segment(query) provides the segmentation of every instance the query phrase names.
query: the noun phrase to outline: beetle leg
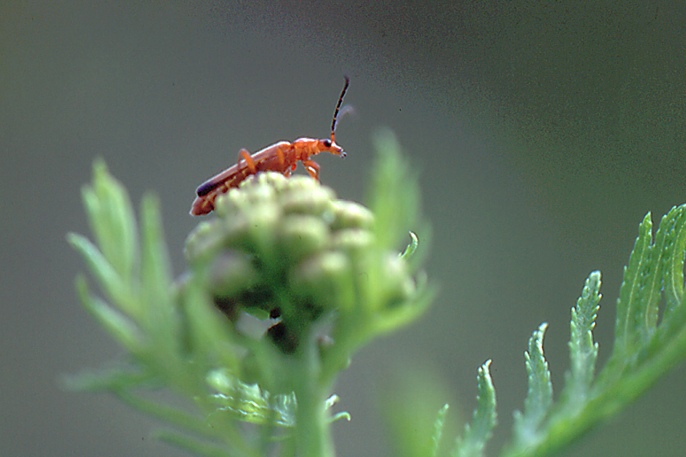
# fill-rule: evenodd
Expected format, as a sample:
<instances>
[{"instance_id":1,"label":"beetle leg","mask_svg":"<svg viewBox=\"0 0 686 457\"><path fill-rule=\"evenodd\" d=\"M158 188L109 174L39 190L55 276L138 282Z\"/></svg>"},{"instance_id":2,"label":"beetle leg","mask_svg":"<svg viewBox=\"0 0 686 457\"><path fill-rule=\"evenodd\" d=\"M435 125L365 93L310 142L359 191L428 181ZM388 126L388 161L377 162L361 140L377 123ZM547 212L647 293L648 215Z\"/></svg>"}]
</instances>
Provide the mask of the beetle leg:
<instances>
[{"instance_id":1,"label":"beetle leg","mask_svg":"<svg viewBox=\"0 0 686 457\"><path fill-rule=\"evenodd\" d=\"M277 147L276 150L276 154L278 161L280 170L281 169L287 168L285 166L285 154L281 147Z\"/></svg>"},{"instance_id":2,"label":"beetle leg","mask_svg":"<svg viewBox=\"0 0 686 457\"><path fill-rule=\"evenodd\" d=\"M302 162L306 170L311 177L317 180L319 180L319 172L320 168L319 164L312 160L306 160Z\"/></svg>"},{"instance_id":3,"label":"beetle leg","mask_svg":"<svg viewBox=\"0 0 686 457\"><path fill-rule=\"evenodd\" d=\"M240 167L241 159L245 160L246 165L249 170L251 174L256 174L257 172L256 164L248 150L242 148L239 153L238 166L239 171Z\"/></svg>"}]
</instances>

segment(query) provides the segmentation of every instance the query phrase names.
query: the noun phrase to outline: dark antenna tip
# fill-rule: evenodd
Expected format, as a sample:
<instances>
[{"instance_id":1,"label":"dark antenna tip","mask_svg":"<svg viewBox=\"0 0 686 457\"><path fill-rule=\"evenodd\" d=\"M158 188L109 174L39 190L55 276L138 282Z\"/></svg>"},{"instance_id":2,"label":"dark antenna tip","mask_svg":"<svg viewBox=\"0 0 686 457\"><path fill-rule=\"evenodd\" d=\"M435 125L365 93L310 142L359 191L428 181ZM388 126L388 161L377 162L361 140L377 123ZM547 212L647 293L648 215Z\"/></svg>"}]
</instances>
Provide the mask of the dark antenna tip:
<instances>
[{"instance_id":1,"label":"dark antenna tip","mask_svg":"<svg viewBox=\"0 0 686 457\"><path fill-rule=\"evenodd\" d=\"M345 83L339 98L334 112L331 130L331 139L332 143L334 142L336 126L337 126L337 120L340 108L342 104L343 99L346 93L349 86L350 80L348 76L344 74Z\"/></svg>"}]
</instances>

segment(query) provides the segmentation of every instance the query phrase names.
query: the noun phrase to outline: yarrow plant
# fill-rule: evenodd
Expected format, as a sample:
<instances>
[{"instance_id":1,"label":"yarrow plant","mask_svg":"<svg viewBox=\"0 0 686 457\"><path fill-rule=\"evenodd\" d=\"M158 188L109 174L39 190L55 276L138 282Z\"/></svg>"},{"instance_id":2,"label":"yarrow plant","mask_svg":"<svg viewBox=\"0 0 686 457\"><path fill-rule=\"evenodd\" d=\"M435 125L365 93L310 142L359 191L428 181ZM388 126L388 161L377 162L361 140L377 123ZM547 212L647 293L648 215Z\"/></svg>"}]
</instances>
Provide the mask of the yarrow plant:
<instances>
[{"instance_id":1,"label":"yarrow plant","mask_svg":"<svg viewBox=\"0 0 686 457\"><path fill-rule=\"evenodd\" d=\"M86 307L132 355L126 366L107 374L82 376L75 381L78 387L110 390L126 401L190 433L162 432L161 437L202 455L265 455L275 448L283 455L334 456L330 431L331 422L349 415L330 412L337 399L331 390L339 372L347 367L353 352L376 337L414 320L429 304L432 294L422 273L418 273L417 237L408 235L418 209L415 179L397 154L389 152L382 159L383 167L376 172L368 206L337 199L334 192L309 177L262 173L216 199L215 216L200 223L187 239L185 251L189 268L178 280L170 273L156 199L147 195L142 204L140 239L126 192L99 161L96 165L93 185L84 189L84 199L97 245L78 235L70 235L70 241L84 256L105 294L107 303L90 292L83 277L77 280L77 289ZM196 405L191 411L180 410L146 400L141 394L147 387L168 388ZM379 146L386 151L397 150L393 138L386 135ZM412 241L403 254L395 250L406 238Z\"/></svg>"},{"instance_id":2,"label":"yarrow plant","mask_svg":"<svg viewBox=\"0 0 686 457\"><path fill-rule=\"evenodd\" d=\"M128 195L100 161L95 163L93 184L84 188L83 196L95 242L71 233L68 240L82 254L105 298L92 293L84 276L77 277L77 290L84 306L128 352L127 360L106 372L82 374L69 380L73 388L111 392L130 405L169 424L172 428L157 433L160 438L201 456L282 456L334 457L331 424L350 415L337 411L333 385L356 351L384 333L396 330L420 317L435 293L419 268L423 245L412 231L407 249L397 252L412 229L424 239L422 226L417 226L418 186L392 135L386 133L378 138L379 156L366 206L338 199L333 190L308 177L261 173L216 199L215 214L198 225L185 242L188 270L177 278L171 273L157 199L144 196L138 225ZM570 368L559 396L555 398L543 349L544 323L533 333L525 354L529 385L523 411L516 413L512 442L501 451L504 456L549 455L561 449L633 400L686 355L686 308L684 301L683 262L686 249L685 206L674 208L662 220L653 240L650 215L644 219L625 274L618 304L615 345L608 363L596 374L598 347L592 335L599 306L600 272L591 272L570 318ZM487 361L477 371L478 402L472 418L458 437L445 442L447 405L438 412L431 436L401 452L408 456L482 456L496 422L496 396ZM145 392L161 389L169 390L187 402L186 409L154 400Z\"/></svg>"}]
</instances>

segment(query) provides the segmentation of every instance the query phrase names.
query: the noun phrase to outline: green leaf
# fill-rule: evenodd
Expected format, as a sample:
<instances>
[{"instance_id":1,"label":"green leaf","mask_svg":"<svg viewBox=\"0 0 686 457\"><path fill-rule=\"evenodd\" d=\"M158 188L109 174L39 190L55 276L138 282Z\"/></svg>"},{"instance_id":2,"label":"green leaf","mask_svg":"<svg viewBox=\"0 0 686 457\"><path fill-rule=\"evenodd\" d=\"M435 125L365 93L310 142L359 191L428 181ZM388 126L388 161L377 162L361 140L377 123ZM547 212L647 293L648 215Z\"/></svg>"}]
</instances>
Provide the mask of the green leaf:
<instances>
[{"instance_id":1,"label":"green leaf","mask_svg":"<svg viewBox=\"0 0 686 457\"><path fill-rule=\"evenodd\" d=\"M395 249L408 229L414 226L417 214L419 193L417 185L416 173L411 172L406 160L402 158L400 146L396 137L388 130L379 132L375 138L375 143L378 156L374 170L370 196L368 198L368 204L375 216L375 232L380 249Z\"/></svg>"},{"instance_id":2,"label":"green leaf","mask_svg":"<svg viewBox=\"0 0 686 457\"><path fill-rule=\"evenodd\" d=\"M684 255L686 251L686 205L674 208L662 218L653 243L650 213L645 217L639 227L639 234L625 270L618 300L615 343L611 357L595 379L594 375L598 349L592 334L598 310L600 274L594 271L587 280L581 296L572 312L570 347L571 366L566 378L566 384L559 403L550 405L552 390L537 388L539 400L531 401L527 398L525 414L516 417L514 445L506 448L505 456L549 455L563 448L587 431L616 414L649 388L662 375L686 358L686 307L684 303L683 284ZM530 395L532 373L536 371L545 375L534 381L543 387L547 384L543 360L539 357L538 370L530 369ZM533 411L529 427L523 427L529 410ZM536 359L533 353L540 353L535 344L530 348L531 360ZM664 303L662 321L658 319L660 306Z\"/></svg>"},{"instance_id":3,"label":"green leaf","mask_svg":"<svg viewBox=\"0 0 686 457\"><path fill-rule=\"evenodd\" d=\"M79 252L93 274L96 278L100 286L111 301L122 304L121 308L130 315L136 311L130 305L134 299L126 281L120 275L98 248L88 239L78 234L71 233L66 237L71 246Z\"/></svg>"},{"instance_id":4,"label":"green leaf","mask_svg":"<svg viewBox=\"0 0 686 457\"><path fill-rule=\"evenodd\" d=\"M90 225L101 251L121 277L128 278L133 272L137 248L137 240L134 213L127 193L123 186L110 175L104 162L99 160L94 163L93 170L93 182L91 186L85 186L82 191L82 195L89 217Z\"/></svg>"},{"instance_id":5,"label":"green leaf","mask_svg":"<svg viewBox=\"0 0 686 457\"><path fill-rule=\"evenodd\" d=\"M165 245L158 199L148 195L143 198L141 209L141 241L140 270L137 287L139 295L141 325L145 327L151 346L156 348L154 358L163 361L161 369L182 370L185 365L184 359L187 355L183 353L182 326L177 304L174 299L174 289L168 256Z\"/></svg>"},{"instance_id":6,"label":"green leaf","mask_svg":"<svg viewBox=\"0 0 686 457\"><path fill-rule=\"evenodd\" d=\"M350 421L352 418L349 412L345 411L343 411L336 413L328 420L332 423L337 421L342 420ZM327 398L325 402L325 409L330 409L340 401L340 397L335 394Z\"/></svg>"},{"instance_id":7,"label":"green leaf","mask_svg":"<svg viewBox=\"0 0 686 457\"><path fill-rule=\"evenodd\" d=\"M598 352L598 344L593 341L593 330L596 323L597 313L599 309L601 277L600 272L594 271L587 278L581 295L577 301L576 307L572 308L571 315L569 349L570 347L570 370L566 379L566 384L562 396L569 398L570 406L583 404L583 400L589 395L589 391L595 372L595 368Z\"/></svg>"},{"instance_id":8,"label":"green leaf","mask_svg":"<svg viewBox=\"0 0 686 457\"><path fill-rule=\"evenodd\" d=\"M212 396L213 401L219 406L221 411L227 412L244 421L257 424L273 424L285 427L294 427L296 423L296 412L297 402L294 394L271 396L269 392L263 391L258 384L247 384L230 375L226 370L216 370L208 376L208 384L218 392Z\"/></svg>"},{"instance_id":9,"label":"green leaf","mask_svg":"<svg viewBox=\"0 0 686 457\"><path fill-rule=\"evenodd\" d=\"M686 205L673 208L662 218L656 234L654 244L650 244L652 224L648 213L639 227L639 234L626 269L617 306L617 322L614 348L609 361L601 374L599 384L610 385L617 381L627 367L637 367L658 351L659 347L681 330L685 324L686 312L681 304L683 297L683 276L684 254L686 247ZM658 315L663 289L664 293L665 308L662 321L658 327ZM650 352L645 351L651 346Z\"/></svg>"},{"instance_id":10,"label":"green leaf","mask_svg":"<svg viewBox=\"0 0 686 457\"><path fill-rule=\"evenodd\" d=\"M170 266L169 258L164 240L164 236L158 199L150 195L145 195L141 207L141 222L142 244L143 248L141 254L141 278L144 289L156 297L167 300L171 299L170 285L173 281ZM153 304L153 310L160 311Z\"/></svg>"},{"instance_id":11,"label":"green leaf","mask_svg":"<svg viewBox=\"0 0 686 457\"><path fill-rule=\"evenodd\" d=\"M78 276L76 282L76 287L80 298L84 306L111 335L116 340L124 347L132 353L138 353L141 343L140 333L136 327L124 316L100 299L90 294L85 280L82 276Z\"/></svg>"},{"instance_id":12,"label":"green leaf","mask_svg":"<svg viewBox=\"0 0 686 457\"><path fill-rule=\"evenodd\" d=\"M684 251L686 251L686 206L682 205L671 209L661 222L659 232L666 232L664 238L662 259L665 265L665 277L663 283L665 298L665 302L664 321L670 321L672 314L680 308L684 299Z\"/></svg>"},{"instance_id":13,"label":"green leaf","mask_svg":"<svg viewBox=\"0 0 686 457\"><path fill-rule=\"evenodd\" d=\"M489 370L491 362L489 359L478 369L477 378L477 386L478 390L477 401L477 406L473 413L472 419L471 423L465 425L465 429L462 436L457 440L455 451L451 454L457 457L483 457L486 444L490 438L497 421L495 388Z\"/></svg>"},{"instance_id":14,"label":"green leaf","mask_svg":"<svg viewBox=\"0 0 686 457\"><path fill-rule=\"evenodd\" d=\"M410 231L409 234L411 239L410 244L408 244L404 251L399 256L404 260L409 260L413 256L417 249L419 244L419 240L417 236L414 232Z\"/></svg>"},{"instance_id":15,"label":"green leaf","mask_svg":"<svg viewBox=\"0 0 686 457\"><path fill-rule=\"evenodd\" d=\"M432 442L431 457L438 457L438 454L442 437L449 405L445 404L439 411L437 415L436 419L434 423L434 432L431 440Z\"/></svg>"},{"instance_id":16,"label":"green leaf","mask_svg":"<svg viewBox=\"0 0 686 457\"><path fill-rule=\"evenodd\" d=\"M152 373L139 371L140 367L136 367L126 364L118 364L111 368L93 372L89 371L81 373L75 376L68 376L63 379L64 385L68 388L74 390L92 392L115 391L120 391L134 386L149 387L159 387L159 379L156 379Z\"/></svg>"},{"instance_id":17,"label":"green leaf","mask_svg":"<svg viewBox=\"0 0 686 457\"><path fill-rule=\"evenodd\" d=\"M534 443L540 439L540 428L550 410L552 403L553 390L548 365L543 352L543 339L548 323L543 323L532 335L529 341L529 348L525 355L528 378L528 390L523 413L516 411L514 419L514 428L515 440L519 445L526 446L530 443Z\"/></svg>"},{"instance_id":18,"label":"green leaf","mask_svg":"<svg viewBox=\"0 0 686 457\"><path fill-rule=\"evenodd\" d=\"M639 234L630 257L628 265L625 269L619 297L617 304L617 313L615 335L615 344L611 364L628 361L627 356L636 350L637 346L644 342L651 325L644 317L654 314L651 310L656 307L661 286L660 282L655 280L658 271L655 265L651 263L652 245L652 222L649 212L639 226ZM619 373L622 368L621 363L615 369Z\"/></svg>"}]
</instances>

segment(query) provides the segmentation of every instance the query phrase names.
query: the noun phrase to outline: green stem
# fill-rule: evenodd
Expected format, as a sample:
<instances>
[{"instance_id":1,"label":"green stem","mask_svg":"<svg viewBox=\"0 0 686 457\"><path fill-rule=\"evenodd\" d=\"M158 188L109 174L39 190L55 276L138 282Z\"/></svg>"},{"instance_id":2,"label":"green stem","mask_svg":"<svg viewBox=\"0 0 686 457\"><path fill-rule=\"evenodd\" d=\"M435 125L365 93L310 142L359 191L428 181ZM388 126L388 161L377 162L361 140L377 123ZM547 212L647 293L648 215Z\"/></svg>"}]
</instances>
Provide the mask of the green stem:
<instances>
[{"instance_id":1,"label":"green stem","mask_svg":"<svg viewBox=\"0 0 686 457\"><path fill-rule=\"evenodd\" d=\"M328 384L322 383L320 357L315 338L305 344L299 354L299 361L295 368L298 372L292 374L297 381L295 389L297 404L295 436L296 452L297 457L335 457L335 452L330 427L328 412L325 408L325 401L328 396Z\"/></svg>"}]
</instances>

